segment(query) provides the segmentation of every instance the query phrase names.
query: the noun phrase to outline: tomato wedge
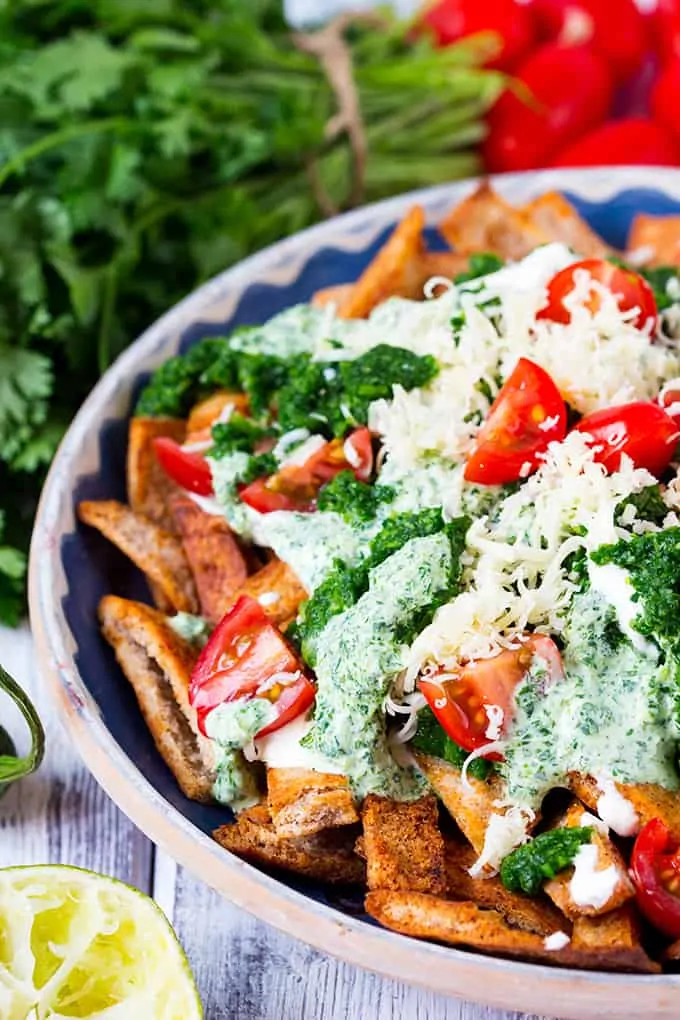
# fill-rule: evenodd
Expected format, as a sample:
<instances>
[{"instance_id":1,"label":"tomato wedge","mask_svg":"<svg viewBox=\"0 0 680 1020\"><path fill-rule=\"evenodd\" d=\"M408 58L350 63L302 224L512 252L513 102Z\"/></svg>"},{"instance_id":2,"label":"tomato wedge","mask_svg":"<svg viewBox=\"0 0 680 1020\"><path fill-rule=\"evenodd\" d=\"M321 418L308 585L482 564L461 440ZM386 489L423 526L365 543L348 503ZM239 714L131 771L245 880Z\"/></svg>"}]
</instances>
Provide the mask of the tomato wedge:
<instances>
[{"instance_id":1,"label":"tomato wedge","mask_svg":"<svg viewBox=\"0 0 680 1020\"><path fill-rule=\"evenodd\" d=\"M307 710L315 699L315 688L303 671L300 661L281 633L268 618L259 602L249 596L242 596L220 622L198 660L192 673L189 694L190 703L197 713L198 724L202 734L206 734L205 724L208 714L219 705L236 700L260 697L271 701L277 713L276 719L256 735L260 737L271 733Z\"/></svg>"},{"instance_id":2,"label":"tomato wedge","mask_svg":"<svg viewBox=\"0 0 680 1020\"><path fill-rule=\"evenodd\" d=\"M488 485L508 483L526 476L538 468L540 454L544 453L550 442L565 439L567 424L567 412L565 404L553 380L541 367L528 359L521 358L499 393L477 437L476 445L467 462L464 475L467 481Z\"/></svg>"},{"instance_id":3,"label":"tomato wedge","mask_svg":"<svg viewBox=\"0 0 680 1020\"><path fill-rule=\"evenodd\" d=\"M636 891L637 903L644 916L657 928L672 939L680 938L680 848L672 842L669 828L659 819L652 819L643 828L636 839L631 860L631 872Z\"/></svg>"},{"instance_id":4,"label":"tomato wedge","mask_svg":"<svg viewBox=\"0 0 680 1020\"><path fill-rule=\"evenodd\" d=\"M645 468L659 478L668 467L673 457L680 434L679 425L655 403L640 401L594 412L582 418L575 428L579 431L588 434L594 441L594 459L610 472L618 470L623 454L629 456L637 468Z\"/></svg>"},{"instance_id":5,"label":"tomato wedge","mask_svg":"<svg viewBox=\"0 0 680 1020\"><path fill-rule=\"evenodd\" d=\"M369 481L373 470L373 452L370 431L364 427L354 431L345 439L335 439L324 444L301 465L286 465L269 477L257 479L240 490L240 499L260 513L268 513L278 510L313 512L316 508L316 498L321 487L330 481L343 470L351 470L359 481Z\"/></svg>"},{"instance_id":6,"label":"tomato wedge","mask_svg":"<svg viewBox=\"0 0 680 1020\"><path fill-rule=\"evenodd\" d=\"M168 437L157 437L152 440L154 450L158 461L165 474L181 487L191 492L204 496L210 496L214 493L210 468L206 459L199 453L186 450L174 440Z\"/></svg>"},{"instance_id":7,"label":"tomato wedge","mask_svg":"<svg viewBox=\"0 0 680 1020\"><path fill-rule=\"evenodd\" d=\"M538 312L537 318L566 324L571 321L571 313L564 300L573 292L577 285L575 277L578 272L586 272L596 281L609 289L617 298L618 307L623 311L637 309L638 313L632 323L638 330L651 325L652 332L659 317L653 290L644 278L631 270L617 266L608 261L596 259L586 259L567 267L556 274L548 284L548 300L546 306ZM594 315L601 306L601 296L592 290L584 305Z\"/></svg>"},{"instance_id":8,"label":"tomato wedge","mask_svg":"<svg viewBox=\"0 0 680 1020\"><path fill-rule=\"evenodd\" d=\"M507 733L514 713L514 690L526 674L535 656L545 660L550 683L562 679L564 674L560 652L552 639L543 635L532 635L517 649L505 650L492 658L478 660L463 666L456 674L444 673L431 677L420 677L418 685L440 723L450 738L467 752L477 751ZM498 762L503 756L496 750L482 756Z\"/></svg>"}]
</instances>

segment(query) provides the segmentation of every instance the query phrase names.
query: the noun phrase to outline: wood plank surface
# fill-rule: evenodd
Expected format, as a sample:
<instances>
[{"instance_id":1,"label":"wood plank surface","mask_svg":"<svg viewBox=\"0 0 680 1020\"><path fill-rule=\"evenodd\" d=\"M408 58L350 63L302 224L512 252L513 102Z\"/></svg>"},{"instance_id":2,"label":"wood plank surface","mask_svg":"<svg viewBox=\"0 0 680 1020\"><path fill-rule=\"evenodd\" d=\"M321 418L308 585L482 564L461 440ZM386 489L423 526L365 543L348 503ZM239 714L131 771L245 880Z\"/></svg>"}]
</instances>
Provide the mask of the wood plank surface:
<instances>
[{"instance_id":1,"label":"wood plank surface","mask_svg":"<svg viewBox=\"0 0 680 1020\"><path fill-rule=\"evenodd\" d=\"M47 731L47 754L40 772L10 790L0 804L0 866L35 863L70 863L119 877L154 896L174 924L195 972L207 1020L514 1020L520 1014L506 1013L432 994L342 964L266 926L231 905L160 852L122 815L89 775L73 750L41 688L27 627L16 633L0 628L0 661L34 697ZM18 739L22 725L3 700L0 704L0 720Z\"/></svg>"}]
</instances>

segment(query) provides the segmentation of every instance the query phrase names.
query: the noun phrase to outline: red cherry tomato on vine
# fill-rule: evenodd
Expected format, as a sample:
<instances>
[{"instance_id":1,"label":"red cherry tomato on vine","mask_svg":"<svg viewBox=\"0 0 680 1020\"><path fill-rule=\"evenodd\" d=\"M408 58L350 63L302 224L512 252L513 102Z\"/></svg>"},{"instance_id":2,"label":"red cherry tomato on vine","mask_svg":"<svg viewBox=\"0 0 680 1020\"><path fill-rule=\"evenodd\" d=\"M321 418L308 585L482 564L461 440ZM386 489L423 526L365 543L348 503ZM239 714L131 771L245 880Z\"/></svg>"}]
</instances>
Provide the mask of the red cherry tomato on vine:
<instances>
[{"instance_id":1,"label":"red cherry tomato on vine","mask_svg":"<svg viewBox=\"0 0 680 1020\"><path fill-rule=\"evenodd\" d=\"M199 728L206 735L205 722L208 714L221 704L243 699L264 698L270 701L276 712L276 718L256 735L261 737L281 727L308 709L315 699L315 688L303 671L300 661L276 626L269 620L260 604L249 596L242 596L220 622L200 656L192 673L189 695L191 704L197 713Z\"/></svg>"},{"instance_id":2,"label":"red cherry tomato on vine","mask_svg":"<svg viewBox=\"0 0 680 1020\"><path fill-rule=\"evenodd\" d=\"M659 819L652 819L643 828L636 839L631 860L631 872L636 891L637 903L642 913L653 925L670 938L675 939L680 938L680 848L672 841L669 828Z\"/></svg>"},{"instance_id":3,"label":"red cherry tomato on vine","mask_svg":"<svg viewBox=\"0 0 680 1020\"><path fill-rule=\"evenodd\" d=\"M199 453L186 450L174 440L168 437L157 437L152 440L154 450L158 461L165 474L180 486L188 491L204 496L209 496L213 494L213 488L210 468L206 459Z\"/></svg>"},{"instance_id":4,"label":"red cherry tomato on vine","mask_svg":"<svg viewBox=\"0 0 680 1020\"><path fill-rule=\"evenodd\" d=\"M655 121L676 138L680 140L680 122L678 116L678 102L680 95L680 57L677 57L673 62L669 63L656 80L651 96L651 108Z\"/></svg>"},{"instance_id":5,"label":"red cherry tomato on vine","mask_svg":"<svg viewBox=\"0 0 680 1020\"><path fill-rule=\"evenodd\" d=\"M676 0L657 0L655 9L651 16L657 52L663 64L680 57L680 3Z\"/></svg>"},{"instance_id":6,"label":"red cherry tomato on vine","mask_svg":"<svg viewBox=\"0 0 680 1020\"><path fill-rule=\"evenodd\" d=\"M522 170L547 165L556 153L604 120L610 110L613 93L613 75L603 58L586 46L566 46L547 44L536 50L517 70L516 78L527 87L529 95L519 95L514 91L506 90L492 109L488 117L489 135L482 148L487 169L496 172Z\"/></svg>"},{"instance_id":7,"label":"red cherry tomato on vine","mask_svg":"<svg viewBox=\"0 0 680 1020\"><path fill-rule=\"evenodd\" d=\"M610 122L581 137L555 155L550 165L557 167L608 165L660 165L675 166L678 162L678 150L663 128L647 118L636 117Z\"/></svg>"},{"instance_id":8,"label":"red cherry tomato on vine","mask_svg":"<svg viewBox=\"0 0 680 1020\"><path fill-rule=\"evenodd\" d=\"M635 467L644 468L657 477L661 476L669 465L680 437L680 430L676 422L655 403L641 401L593 412L581 419L574 429L589 435L593 438L595 450L594 460L604 465L609 473L618 470L623 454L631 458Z\"/></svg>"},{"instance_id":9,"label":"red cherry tomato on vine","mask_svg":"<svg viewBox=\"0 0 680 1020\"><path fill-rule=\"evenodd\" d=\"M614 9L611 0L530 0L529 11L534 17L538 33L542 38L568 45L587 43L606 60L620 82L626 81L640 69L649 48L649 42L645 19L633 0L616 0Z\"/></svg>"},{"instance_id":10,"label":"red cherry tomato on vine","mask_svg":"<svg viewBox=\"0 0 680 1020\"><path fill-rule=\"evenodd\" d=\"M551 378L540 366L522 357L498 394L478 435L476 445L467 462L464 475L467 481L490 485L514 481L534 471L538 465L538 455L546 450L550 442L565 439L567 416L565 403Z\"/></svg>"},{"instance_id":11,"label":"red cherry tomato on vine","mask_svg":"<svg viewBox=\"0 0 680 1020\"><path fill-rule=\"evenodd\" d=\"M491 658L477 660L462 667L454 674L441 673L431 677L422 677L417 683L447 735L464 750L472 752L505 735L509 730L514 712L514 691L529 669L534 657L544 659L548 670L549 683L564 678L564 672L560 653L553 641L547 636L533 634L519 649L505 650ZM495 750L483 756L491 760L502 760L502 755Z\"/></svg>"},{"instance_id":12,"label":"red cherry tomato on vine","mask_svg":"<svg viewBox=\"0 0 680 1020\"><path fill-rule=\"evenodd\" d=\"M658 314L653 290L645 279L634 271L623 268L605 260L587 259L570 265L556 274L548 284L548 301L546 306L538 312L538 318L567 324L571 321L571 314L564 301L576 288L576 277L579 272L585 272L596 281L609 289L617 298L618 307L623 311L638 309L638 314L631 324L640 329L647 326L654 330ZM594 289L584 303L593 315L601 307L601 297Z\"/></svg>"},{"instance_id":13,"label":"red cherry tomato on vine","mask_svg":"<svg viewBox=\"0 0 680 1020\"><path fill-rule=\"evenodd\" d=\"M441 0L428 8L421 21L432 30L439 45L446 46L472 35L488 31L497 33L501 48L497 55L489 61L486 65L509 71L529 52L534 43L533 21L526 7L515 0L487 0L481 3L477 0Z\"/></svg>"}]
</instances>

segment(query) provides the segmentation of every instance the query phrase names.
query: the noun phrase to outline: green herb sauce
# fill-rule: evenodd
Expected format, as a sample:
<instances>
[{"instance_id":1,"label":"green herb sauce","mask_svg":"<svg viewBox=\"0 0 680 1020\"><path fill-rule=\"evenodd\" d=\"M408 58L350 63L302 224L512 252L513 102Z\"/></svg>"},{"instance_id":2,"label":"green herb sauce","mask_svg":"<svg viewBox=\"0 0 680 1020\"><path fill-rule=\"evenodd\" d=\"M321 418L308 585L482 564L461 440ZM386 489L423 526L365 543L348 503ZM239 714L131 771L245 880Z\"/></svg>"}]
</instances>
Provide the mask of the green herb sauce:
<instances>
[{"instance_id":1,"label":"green herb sauce","mask_svg":"<svg viewBox=\"0 0 680 1020\"><path fill-rule=\"evenodd\" d=\"M212 794L218 802L228 804L237 812L258 803L260 797L254 771L245 760L242 750L260 730L272 722L276 714L271 702L262 698L250 699L224 703L213 710L206 718L206 733L214 742L216 758L215 770L216 776Z\"/></svg>"}]
</instances>

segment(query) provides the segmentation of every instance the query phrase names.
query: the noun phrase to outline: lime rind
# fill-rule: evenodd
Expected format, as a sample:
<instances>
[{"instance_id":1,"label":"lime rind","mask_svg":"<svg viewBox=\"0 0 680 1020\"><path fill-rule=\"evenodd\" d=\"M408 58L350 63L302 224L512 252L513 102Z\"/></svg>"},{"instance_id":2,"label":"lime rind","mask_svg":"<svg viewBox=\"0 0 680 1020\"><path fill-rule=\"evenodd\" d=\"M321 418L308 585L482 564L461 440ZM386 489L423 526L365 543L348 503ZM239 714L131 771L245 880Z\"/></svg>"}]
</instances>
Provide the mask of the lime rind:
<instances>
[{"instance_id":1,"label":"lime rind","mask_svg":"<svg viewBox=\"0 0 680 1020\"><path fill-rule=\"evenodd\" d=\"M80 869L59 865L0 869L0 1018L8 1020L201 1020L203 1013L188 961L166 917L152 900L124 883Z\"/></svg>"}]
</instances>

